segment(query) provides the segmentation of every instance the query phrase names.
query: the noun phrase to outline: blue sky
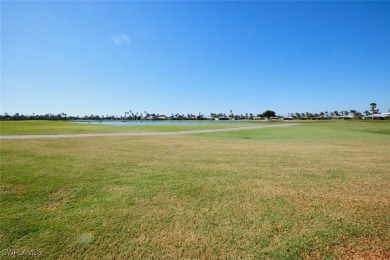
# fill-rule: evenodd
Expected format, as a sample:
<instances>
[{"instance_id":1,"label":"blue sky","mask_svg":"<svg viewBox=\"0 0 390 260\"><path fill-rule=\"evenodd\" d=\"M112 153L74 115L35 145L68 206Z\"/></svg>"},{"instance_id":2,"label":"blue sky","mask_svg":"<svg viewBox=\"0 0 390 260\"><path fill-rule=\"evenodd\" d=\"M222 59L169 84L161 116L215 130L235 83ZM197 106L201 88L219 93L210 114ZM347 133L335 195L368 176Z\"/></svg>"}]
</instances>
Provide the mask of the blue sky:
<instances>
[{"instance_id":1,"label":"blue sky","mask_svg":"<svg viewBox=\"0 0 390 260\"><path fill-rule=\"evenodd\" d=\"M125 111L167 114L178 113L229 113L230 109L235 113L261 113L270 108L280 115L295 112L314 112L355 109L362 112L369 109L369 104L375 102L383 113L390 109L390 2L331 2L249 1L245 2L231 1L132 2L128 1L67 1L57 2L1 1L1 112L29 114L62 113L79 116L94 114L123 115Z\"/></svg>"}]
</instances>

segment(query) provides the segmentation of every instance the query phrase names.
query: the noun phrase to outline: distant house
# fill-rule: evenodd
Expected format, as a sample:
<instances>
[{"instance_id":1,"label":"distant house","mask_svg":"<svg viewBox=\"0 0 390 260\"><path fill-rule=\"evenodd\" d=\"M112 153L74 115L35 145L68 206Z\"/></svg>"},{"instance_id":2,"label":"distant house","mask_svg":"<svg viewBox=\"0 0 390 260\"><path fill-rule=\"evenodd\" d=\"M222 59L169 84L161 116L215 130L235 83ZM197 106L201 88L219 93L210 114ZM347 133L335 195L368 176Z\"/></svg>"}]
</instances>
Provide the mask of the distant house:
<instances>
[{"instance_id":1,"label":"distant house","mask_svg":"<svg viewBox=\"0 0 390 260\"><path fill-rule=\"evenodd\" d=\"M368 115L364 116L364 119L369 120L381 120L390 119L390 113L382 113L380 114L376 114Z\"/></svg>"},{"instance_id":2,"label":"distant house","mask_svg":"<svg viewBox=\"0 0 390 260\"><path fill-rule=\"evenodd\" d=\"M325 115L321 115L316 117L312 118L315 120L329 120L332 118L330 117Z\"/></svg>"},{"instance_id":3,"label":"distant house","mask_svg":"<svg viewBox=\"0 0 390 260\"><path fill-rule=\"evenodd\" d=\"M215 120L230 120L229 117L224 117L223 116L215 118Z\"/></svg>"},{"instance_id":4,"label":"distant house","mask_svg":"<svg viewBox=\"0 0 390 260\"><path fill-rule=\"evenodd\" d=\"M147 120L156 120L159 118L156 116L152 115L145 118Z\"/></svg>"},{"instance_id":5,"label":"distant house","mask_svg":"<svg viewBox=\"0 0 390 260\"><path fill-rule=\"evenodd\" d=\"M354 119L354 117L351 113L351 115L347 115L337 116L336 120L337 119L342 120L349 120Z\"/></svg>"}]
</instances>

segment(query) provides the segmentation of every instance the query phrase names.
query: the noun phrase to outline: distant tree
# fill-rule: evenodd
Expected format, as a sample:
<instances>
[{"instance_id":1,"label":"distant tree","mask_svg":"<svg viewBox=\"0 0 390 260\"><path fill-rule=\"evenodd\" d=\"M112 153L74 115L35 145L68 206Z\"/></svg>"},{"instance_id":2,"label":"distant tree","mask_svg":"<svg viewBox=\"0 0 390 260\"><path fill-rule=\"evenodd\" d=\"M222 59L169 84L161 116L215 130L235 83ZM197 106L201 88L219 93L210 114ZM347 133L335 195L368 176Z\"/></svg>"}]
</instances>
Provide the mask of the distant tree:
<instances>
[{"instance_id":1,"label":"distant tree","mask_svg":"<svg viewBox=\"0 0 390 260\"><path fill-rule=\"evenodd\" d=\"M357 119L361 119L362 118L362 114L360 112L356 112L355 115L356 120Z\"/></svg>"},{"instance_id":2,"label":"distant tree","mask_svg":"<svg viewBox=\"0 0 390 260\"><path fill-rule=\"evenodd\" d=\"M360 116L359 117L360 112L359 114L356 110L350 110L350 112L352 115L354 119L358 119Z\"/></svg>"},{"instance_id":3,"label":"distant tree","mask_svg":"<svg viewBox=\"0 0 390 260\"><path fill-rule=\"evenodd\" d=\"M200 112L199 111L197 118L196 116L197 120L201 120L205 118L204 117L202 113Z\"/></svg>"},{"instance_id":4,"label":"distant tree","mask_svg":"<svg viewBox=\"0 0 390 260\"><path fill-rule=\"evenodd\" d=\"M266 110L263 114L263 116L267 118L268 119L271 117L275 117L276 116L275 112L270 110Z\"/></svg>"},{"instance_id":5,"label":"distant tree","mask_svg":"<svg viewBox=\"0 0 390 260\"><path fill-rule=\"evenodd\" d=\"M371 103L370 106L370 108L372 112L372 114L375 114L375 110L377 105L376 103Z\"/></svg>"}]
</instances>

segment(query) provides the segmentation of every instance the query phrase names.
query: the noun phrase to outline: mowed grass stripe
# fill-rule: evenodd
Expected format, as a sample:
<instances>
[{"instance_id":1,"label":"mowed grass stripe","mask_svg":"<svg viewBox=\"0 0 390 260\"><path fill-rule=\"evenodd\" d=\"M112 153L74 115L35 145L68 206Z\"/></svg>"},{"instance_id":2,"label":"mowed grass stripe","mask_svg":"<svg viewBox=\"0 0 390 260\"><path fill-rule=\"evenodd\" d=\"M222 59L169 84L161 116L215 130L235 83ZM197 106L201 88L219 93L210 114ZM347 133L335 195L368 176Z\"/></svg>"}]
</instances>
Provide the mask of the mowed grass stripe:
<instances>
[{"instance_id":1,"label":"mowed grass stripe","mask_svg":"<svg viewBox=\"0 0 390 260\"><path fill-rule=\"evenodd\" d=\"M287 128L263 129L189 136L113 137L99 138L32 140L1 140L1 183L3 212L1 216L2 248L41 249L45 257L56 258L166 258L305 258L341 257L384 258L389 257L389 158L389 136L378 132L388 132L389 124L336 123L330 124L314 124ZM337 128L332 136L332 128Z\"/></svg>"},{"instance_id":2,"label":"mowed grass stripe","mask_svg":"<svg viewBox=\"0 0 390 260\"><path fill-rule=\"evenodd\" d=\"M273 123L271 124L254 124L251 126L224 128L224 126L219 126L219 128L214 128L213 125L209 125L211 129L207 129L187 130L183 131L175 128L175 131L167 132L151 132L147 131L139 132L129 132L107 133L100 133L68 134L54 134L46 135L48 134L34 135L0 135L0 139L37 139L60 138L71 138L94 137L99 137L122 136L144 136L167 135L190 134L212 133L219 132L236 131L257 129L261 128L272 127L282 127L293 126L297 124L287 124L285 123L281 124Z\"/></svg>"},{"instance_id":3,"label":"mowed grass stripe","mask_svg":"<svg viewBox=\"0 0 390 260\"><path fill-rule=\"evenodd\" d=\"M213 124L213 123L201 125L142 125L141 123L138 125L118 126L114 126L99 124L79 124L62 121L57 121L32 120L28 121L0 121L0 131L1 135L35 135L33 134L42 135L79 134L104 133L112 133L135 132L171 132L176 131L197 130L241 127L251 125L263 125L259 121L253 122L252 120L252 124L248 124L248 122L229 124L228 122L224 124Z\"/></svg>"}]
</instances>

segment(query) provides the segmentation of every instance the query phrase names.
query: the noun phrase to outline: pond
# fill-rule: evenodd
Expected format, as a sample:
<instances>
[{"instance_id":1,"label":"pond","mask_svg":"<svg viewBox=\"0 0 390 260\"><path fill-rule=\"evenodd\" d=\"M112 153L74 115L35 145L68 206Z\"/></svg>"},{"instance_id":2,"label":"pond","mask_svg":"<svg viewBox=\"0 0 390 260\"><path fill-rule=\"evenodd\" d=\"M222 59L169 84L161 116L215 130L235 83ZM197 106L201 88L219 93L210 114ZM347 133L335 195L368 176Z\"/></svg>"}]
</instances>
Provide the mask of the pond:
<instances>
[{"instance_id":1,"label":"pond","mask_svg":"<svg viewBox=\"0 0 390 260\"><path fill-rule=\"evenodd\" d=\"M195 120L191 121L185 120L159 120L155 121L151 120L137 120L133 121L71 121L71 123L84 124L108 125L115 126L148 125L209 125L211 124L213 125L220 124L218 125L235 124L252 124L251 122L247 122L230 120L217 121L211 120Z\"/></svg>"}]
</instances>

